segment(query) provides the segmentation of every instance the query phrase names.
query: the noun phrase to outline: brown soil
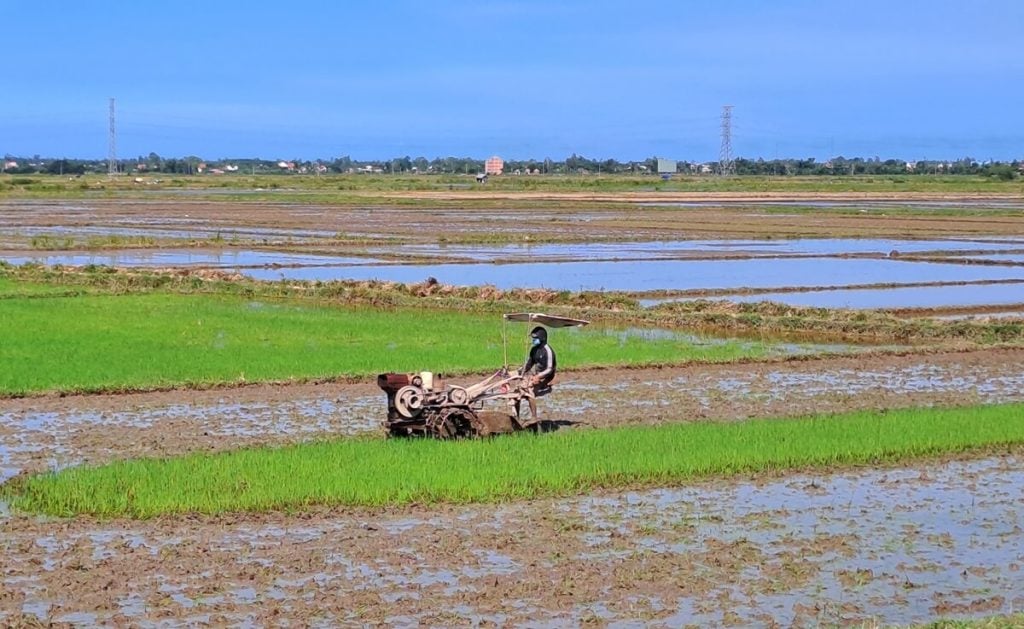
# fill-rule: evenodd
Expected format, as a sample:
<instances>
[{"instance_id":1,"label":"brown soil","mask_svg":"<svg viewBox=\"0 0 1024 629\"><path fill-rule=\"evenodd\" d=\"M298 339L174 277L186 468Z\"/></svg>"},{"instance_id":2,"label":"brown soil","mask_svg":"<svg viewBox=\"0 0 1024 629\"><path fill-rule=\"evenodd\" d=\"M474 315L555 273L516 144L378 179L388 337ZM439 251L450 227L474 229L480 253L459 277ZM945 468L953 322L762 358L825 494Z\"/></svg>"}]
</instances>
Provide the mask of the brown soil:
<instances>
[{"instance_id":1,"label":"brown soil","mask_svg":"<svg viewBox=\"0 0 1024 629\"><path fill-rule=\"evenodd\" d=\"M106 226L175 229L198 228L230 230L235 229L314 230L341 235L356 242L299 236L251 237L250 242L295 246L311 242L338 250L357 249L391 236L414 242L460 241L583 240L664 240L715 237L737 237L858 236L926 238L948 236L1023 235L1024 224L1019 217L980 212L967 215L935 215L923 210L908 215L872 209L861 213L841 213L824 209L805 213L763 212L754 207L760 201L839 201L892 200L895 207L902 200L937 200L933 197L910 195L617 195L562 195L540 194L456 195L460 203L500 199L507 207L491 210L443 207L456 198L442 193L409 193L410 199L435 200L440 207L416 209L381 207L381 199L367 198L372 207L348 207L190 200L144 201L10 201L0 204L0 215L11 232L25 226ZM622 208L623 204L682 201L730 201L749 200L751 207ZM970 207L979 197L967 195L938 198L950 208ZM578 207L531 209L530 204L552 199ZM397 192L393 198L408 196Z\"/></svg>"},{"instance_id":2,"label":"brown soil","mask_svg":"<svg viewBox=\"0 0 1024 629\"><path fill-rule=\"evenodd\" d=\"M919 622L946 613L1004 613L1024 603L1024 587L1013 576L1024 560L1021 534L1005 516L1021 501L1019 455L1008 454L971 461L930 463L901 468L697 483L678 489L599 493L593 496L502 505L364 510L313 509L300 514L244 514L145 521L41 520L16 515L0 521L0 624L38 623L37 618L71 623L129 625L144 622L197 624L452 625L509 626L527 622L564 625L618 622L676 626L696 621L703 625L772 626ZM936 513L936 503L963 510L950 519Z\"/></svg>"},{"instance_id":3,"label":"brown soil","mask_svg":"<svg viewBox=\"0 0 1024 629\"><path fill-rule=\"evenodd\" d=\"M1024 468L1018 452L987 452L977 463L953 458L910 466L705 481L676 489L599 492L593 496L467 507L410 507L394 510L312 509L304 512L168 518L144 522L47 519L0 513L0 625L168 623L172 624L477 625L638 623L659 626L701 625L767 626L920 622L944 614L1003 614L1024 604L1024 586L1014 576L1024 564L1024 540L1019 527ZM565 373L542 409L551 418L581 419L598 426L704 419L732 420L761 416L1016 399L1024 392L1024 350L990 350L928 355L868 356L743 364ZM0 400L0 443L17 466L37 472L51 465L305 440L350 431L346 413L361 414L358 430L372 429L372 417L383 417L383 394L371 383L258 386L221 390ZM239 422L252 431L225 435L225 429ZM247 425L244 417L262 410L271 414Z\"/></svg>"},{"instance_id":4,"label":"brown soil","mask_svg":"<svg viewBox=\"0 0 1024 629\"><path fill-rule=\"evenodd\" d=\"M592 496L497 505L379 510L335 510L104 522L39 518L0 511L0 625L76 624L429 625L607 624L751 626L905 624L949 614L1001 614L1024 605L1024 537L1020 529L1024 465L1018 451L974 461L943 461L897 468L710 481L674 489L598 493ZM533 203L580 204L578 209L398 209L170 200L166 201L4 202L0 211L5 226L191 226L341 232L362 242L314 238L253 237L250 243L354 252L385 235L409 242L436 242L442 237L517 239L674 239L711 237L880 236L922 238L1024 235L1024 223L1018 216L944 216L819 212L786 215L739 208L619 209L630 202L807 200L936 199L931 195L627 195L394 193L388 196L526 207ZM918 355L879 355L780 362L565 373L541 408L547 418L581 423L569 429L694 420L732 421L755 417L1012 400L1024 398L1024 349ZM384 414L382 392L369 383L260 385L228 389L0 400L0 470L37 472L57 466L299 441L373 430ZM955 208L981 195L939 198Z\"/></svg>"}]
</instances>

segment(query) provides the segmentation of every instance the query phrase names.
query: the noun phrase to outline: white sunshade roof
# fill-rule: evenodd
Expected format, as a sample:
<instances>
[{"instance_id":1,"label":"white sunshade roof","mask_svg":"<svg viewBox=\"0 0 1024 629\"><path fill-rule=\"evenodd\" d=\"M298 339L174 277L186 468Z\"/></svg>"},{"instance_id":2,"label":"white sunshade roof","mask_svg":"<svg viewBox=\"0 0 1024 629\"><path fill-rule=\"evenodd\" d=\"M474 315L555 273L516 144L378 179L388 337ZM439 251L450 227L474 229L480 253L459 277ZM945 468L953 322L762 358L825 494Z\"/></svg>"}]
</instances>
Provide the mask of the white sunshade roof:
<instances>
[{"instance_id":1,"label":"white sunshade roof","mask_svg":"<svg viewBox=\"0 0 1024 629\"><path fill-rule=\"evenodd\" d=\"M508 313L503 315L506 321L536 323L554 328L573 327L588 325L589 321L559 316L540 313Z\"/></svg>"}]
</instances>

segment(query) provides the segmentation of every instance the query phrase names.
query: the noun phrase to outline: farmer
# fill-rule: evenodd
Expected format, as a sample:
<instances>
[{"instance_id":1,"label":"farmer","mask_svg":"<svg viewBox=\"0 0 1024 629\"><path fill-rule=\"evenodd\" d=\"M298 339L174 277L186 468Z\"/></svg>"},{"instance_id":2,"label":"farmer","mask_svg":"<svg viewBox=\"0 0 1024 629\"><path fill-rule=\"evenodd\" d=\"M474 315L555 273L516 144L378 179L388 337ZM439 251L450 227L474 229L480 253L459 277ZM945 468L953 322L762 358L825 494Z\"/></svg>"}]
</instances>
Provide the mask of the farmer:
<instances>
[{"instance_id":1,"label":"farmer","mask_svg":"<svg viewBox=\"0 0 1024 629\"><path fill-rule=\"evenodd\" d=\"M536 424L538 420L535 398L544 396L551 391L551 383L555 376L557 363L555 353L547 342L547 332L544 327L538 326L531 331L531 347L526 361L521 371L525 386L531 394L527 398L531 414L531 419L526 425ZM520 399L515 404L517 419L519 414Z\"/></svg>"}]
</instances>

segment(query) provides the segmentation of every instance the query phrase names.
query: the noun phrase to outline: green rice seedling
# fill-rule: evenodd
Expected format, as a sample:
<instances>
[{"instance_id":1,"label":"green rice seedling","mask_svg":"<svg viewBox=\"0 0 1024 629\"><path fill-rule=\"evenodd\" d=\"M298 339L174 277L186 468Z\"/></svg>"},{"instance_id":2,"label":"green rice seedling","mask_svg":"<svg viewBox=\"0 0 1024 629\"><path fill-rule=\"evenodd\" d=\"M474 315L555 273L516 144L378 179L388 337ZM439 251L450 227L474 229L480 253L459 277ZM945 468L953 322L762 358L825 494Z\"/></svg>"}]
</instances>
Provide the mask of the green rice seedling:
<instances>
[{"instance_id":1,"label":"green rice seedling","mask_svg":"<svg viewBox=\"0 0 1024 629\"><path fill-rule=\"evenodd\" d=\"M89 237L84 244L84 249L101 249L124 248L140 248L153 247L157 245L157 239L147 236L134 236L104 235L100 236Z\"/></svg>"},{"instance_id":2,"label":"green rice seedling","mask_svg":"<svg viewBox=\"0 0 1024 629\"><path fill-rule=\"evenodd\" d=\"M31 248L39 250L68 250L74 248L75 242L73 238L48 235L41 235L33 236L30 241Z\"/></svg>"},{"instance_id":3,"label":"green rice seedling","mask_svg":"<svg viewBox=\"0 0 1024 629\"><path fill-rule=\"evenodd\" d=\"M571 494L606 487L673 485L704 477L885 462L1024 443L1024 404L946 408L929 408L730 423L700 423L522 435L475 441L344 439L275 448L252 448L217 454L195 454L171 459L123 461L97 467L82 467L21 479L0 487L16 508L63 516L90 514L103 517L151 517L164 514L299 509L313 505L385 506L417 503L499 501Z\"/></svg>"},{"instance_id":4,"label":"green rice seedling","mask_svg":"<svg viewBox=\"0 0 1024 629\"><path fill-rule=\"evenodd\" d=\"M504 363L501 318L494 314L436 310L347 308L228 296L163 294L157 293L37 299L24 297L5 299L0 314L0 395L15 395L38 391L89 391L143 389L257 381L371 376L384 371L410 372L424 369L446 374L477 373L498 368ZM724 361L765 355L766 343L708 342L689 336L649 336L611 333L595 325L581 331L558 331L552 335L564 367L661 364L695 361ZM509 344L510 362L518 364L526 352L516 336Z\"/></svg>"}]
</instances>

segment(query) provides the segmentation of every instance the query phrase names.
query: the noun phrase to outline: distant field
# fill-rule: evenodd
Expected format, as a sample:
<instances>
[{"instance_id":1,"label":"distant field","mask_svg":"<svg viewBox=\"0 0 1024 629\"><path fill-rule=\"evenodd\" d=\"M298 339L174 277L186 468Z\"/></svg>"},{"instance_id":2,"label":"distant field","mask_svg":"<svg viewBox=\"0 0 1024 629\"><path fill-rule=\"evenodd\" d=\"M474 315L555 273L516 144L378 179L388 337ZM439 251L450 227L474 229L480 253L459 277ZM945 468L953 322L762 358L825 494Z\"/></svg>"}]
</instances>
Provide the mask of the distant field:
<instances>
[{"instance_id":1,"label":"distant field","mask_svg":"<svg viewBox=\"0 0 1024 629\"><path fill-rule=\"evenodd\" d=\"M944 176L928 175L882 176L726 177L677 175L667 182L653 176L610 175L564 176L559 175L491 177L486 184L477 184L472 175L325 175L320 177L299 175L215 176L193 176L155 174L141 176L143 183L137 183L132 175L109 180L105 175L93 175L75 179L57 176L38 175L11 177L0 176L0 197L91 196L113 194L135 194L151 196L162 191L189 190L207 190L217 198L230 199L237 191L245 199L255 200L264 198L278 200L300 193L338 202L354 201L367 194L386 196L391 193L444 192L455 195L527 192L568 193L688 192L697 193L735 192L740 193L922 193L1020 194L1024 189L1024 178L1008 181L979 176Z\"/></svg>"},{"instance_id":2,"label":"distant field","mask_svg":"<svg viewBox=\"0 0 1024 629\"><path fill-rule=\"evenodd\" d=\"M501 316L457 311L353 309L208 295L140 294L43 298L8 298L0 301L0 396L52 390L67 391L125 390L220 383L374 375L384 371L481 372L502 366ZM578 331L553 331L552 342L564 367L717 361L764 355L768 348L766 344L729 342L699 345L683 338L648 336L593 327ZM509 324L509 361L517 365L524 357L526 328L521 324Z\"/></svg>"},{"instance_id":3,"label":"distant field","mask_svg":"<svg viewBox=\"0 0 1024 629\"><path fill-rule=\"evenodd\" d=\"M350 439L277 448L255 448L211 455L197 454L172 459L117 462L96 468L72 468L3 486L18 508L61 516L91 514L103 517L151 517L165 514L298 509L312 505L378 506L417 503L495 501L584 492L598 488L636 485L670 485L701 477L882 462L1024 442L1024 404L943 409L914 409L794 419L772 419L733 423L674 424L604 430L575 430L540 436L524 435L469 441Z\"/></svg>"}]
</instances>

